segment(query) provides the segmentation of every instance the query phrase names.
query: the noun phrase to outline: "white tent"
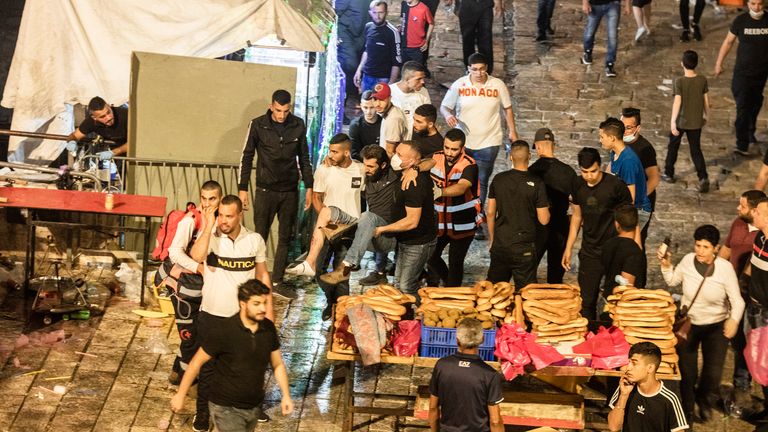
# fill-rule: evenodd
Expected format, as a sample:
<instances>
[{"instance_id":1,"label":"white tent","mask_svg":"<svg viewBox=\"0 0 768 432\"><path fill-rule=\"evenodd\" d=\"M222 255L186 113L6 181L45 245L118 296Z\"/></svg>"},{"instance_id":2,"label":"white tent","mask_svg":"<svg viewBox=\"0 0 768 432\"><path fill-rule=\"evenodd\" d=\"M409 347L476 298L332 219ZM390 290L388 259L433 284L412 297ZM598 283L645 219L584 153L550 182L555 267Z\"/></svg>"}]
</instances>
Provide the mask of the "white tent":
<instances>
[{"instance_id":1,"label":"white tent","mask_svg":"<svg viewBox=\"0 0 768 432\"><path fill-rule=\"evenodd\" d=\"M72 131L72 104L85 103L98 94L114 106L128 102L131 53L135 51L213 58L236 51L251 43L269 39L281 41L284 46L303 51L324 51L322 36L309 20L282 0L56 0L26 0L16 48L0 105L14 109L12 129L17 130L66 134ZM53 160L64 147L64 142L48 141L34 147L26 147L23 140L11 139L8 158L14 161L41 162Z\"/></svg>"}]
</instances>

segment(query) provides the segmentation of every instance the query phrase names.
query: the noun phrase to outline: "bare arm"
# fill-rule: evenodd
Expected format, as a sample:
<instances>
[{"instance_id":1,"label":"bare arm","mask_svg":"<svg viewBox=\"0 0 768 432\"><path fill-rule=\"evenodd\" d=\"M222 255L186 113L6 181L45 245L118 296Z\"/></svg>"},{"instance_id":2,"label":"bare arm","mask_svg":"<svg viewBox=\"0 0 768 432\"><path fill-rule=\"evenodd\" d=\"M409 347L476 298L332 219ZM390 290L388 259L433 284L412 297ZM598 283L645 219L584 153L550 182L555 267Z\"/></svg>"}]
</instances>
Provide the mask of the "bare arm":
<instances>
[{"instance_id":1,"label":"bare arm","mask_svg":"<svg viewBox=\"0 0 768 432\"><path fill-rule=\"evenodd\" d=\"M550 219L550 212L548 207L541 207L543 208L538 208L536 209L537 213L537 218L540 224L542 225L546 225L549 223Z\"/></svg>"},{"instance_id":2,"label":"bare arm","mask_svg":"<svg viewBox=\"0 0 768 432\"><path fill-rule=\"evenodd\" d=\"M762 163L762 165L756 179L754 188L758 190L764 190L768 181L768 165Z\"/></svg>"},{"instance_id":3,"label":"bare arm","mask_svg":"<svg viewBox=\"0 0 768 432\"><path fill-rule=\"evenodd\" d=\"M255 278L271 289L272 289L271 279L265 262L257 262L255 266ZM266 302L266 317L274 322L274 316L273 299L272 295L268 295Z\"/></svg>"},{"instance_id":4,"label":"bare arm","mask_svg":"<svg viewBox=\"0 0 768 432\"><path fill-rule=\"evenodd\" d=\"M208 253L210 240L215 222L215 218L214 213L216 209L211 207L208 207L202 211L204 222L200 234L190 250L189 255L194 261L201 263L204 261Z\"/></svg>"},{"instance_id":5,"label":"bare arm","mask_svg":"<svg viewBox=\"0 0 768 432\"><path fill-rule=\"evenodd\" d=\"M717 256L726 260L729 260L731 255L731 248L727 247L728 246L722 245L719 252Z\"/></svg>"},{"instance_id":6,"label":"bare arm","mask_svg":"<svg viewBox=\"0 0 768 432\"><path fill-rule=\"evenodd\" d=\"M681 95L675 95L674 97L672 110L670 120L670 131L674 136L678 136L680 133L678 129L677 130L676 120L679 114L681 106L681 99L682 101Z\"/></svg>"},{"instance_id":7,"label":"bare arm","mask_svg":"<svg viewBox=\"0 0 768 432\"><path fill-rule=\"evenodd\" d=\"M288 415L292 413L294 406L290 394L289 381L286 368L281 356L280 349L271 352L270 359L274 375L280 389L281 395L281 410L283 415Z\"/></svg>"},{"instance_id":8,"label":"bare arm","mask_svg":"<svg viewBox=\"0 0 768 432\"><path fill-rule=\"evenodd\" d=\"M364 68L367 61L368 55L367 57L367 52L364 51L361 58L360 63L353 77L353 83L358 89L362 91L361 85L362 83L362 72Z\"/></svg>"},{"instance_id":9,"label":"bare arm","mask_svg":"<svg viewBox=\"0 0 768 432\"><path fill-rule=\"evenodd\" d=\"M494 240L495 228L495 221L497 209L496 198L488 198L486 202L486 216L489 235L489 250L492 245Z\"/></svg>"},{"instance_id":10,"label":"bare arm","mask_svg":"<svg viewBox=\"0 0 768 432\"><path fill-rule=\"evenodd\" d=\"M391 67L390 78L389 83L392 84L398 81L399 74L400 70L400 66L393 66Z\"/></svg>"},{"instance_id":11,"label":"bare arm","mask_svg":"<svg viewBox=\"0 0 768 432\"><path fill-rule=\"evenodd\" d=\"M632 184L631 185L627 185L628 188L632 199L632 203L634 203L636 200L636 185Z\"/></svg>"},{"instance_id":12,"label":"bare arm","mask_svg":"<svg viewBox=\"0 0 768 432\"><path fill-rule=\"evenodd\" d=\"M500 412L500 407L497 403L497 405L488 405L489 418L490 428L491 432L504 432L505 428L504 427L503 419Z\"/></svg>"},{"instance_id":13,"label":"bare arm","mask_svg":"<svg viewBox=\"0 0 768 432\"><path fill-rule=\"evenodd\" d=\"M440 413L439 400L438 396L430 395L429 410L429 420L430 432L439 432L439 425Z\"/></svg>"},{"instance_id":14,"label":"bare arm","mask_svg":"<svg viewBox=\"0 0 768 432\"><path fill-rule=\"evenodd\" d=\"M572 250L582 224L582 213L579 205L573 204L573 210L570 222L569 232L561 264L565 269L569 271L571 267L570 264L571 260Z\"/></svg>"},{"instance_id":15,"label":"bare arm","mask_svg":"<svg viewBox=\"0 0 768 432\"><path fill-rule=\"evenodd\" d=\"M420 50L425 51L428 49L433 31L434 29L434 24L429 24L427 30L425 38L425 42L422 46Z\"/></svg>"},{"instance_id":16,"label":"bare arm","mask_svg":"<svg viewBox=\"0 0 768 432\"><path fill-rule=\"evenodd\" d=\"M653 166L645 169L645 173L647 178L646 186L647 190L647 194L650 196L656 189L661 180L660 170L658 166Z\"/></svg>"},{"instance_id":17,"label":"bare arm","mask_svg":"<svg viewBox=\"0 0 768 432\"><path fill-rule=\"evenodd\" d=\"M628 281L628 285L633 286L635 286L634 285L636 278L634 275L622 271L620 274L622 278L623 278Z\"/></svg>"},{"instance_id":18,"label":"bare arm","mask_svg":"<svg viewBox=\"0 0 768 432\"><path fill-rule=\"evenodd\" d=\"M441 105L440 110L441 114L445 119L449 127L453 128L458 124L458 120L455 116L455 112L454 108L451 108L445 105Z\"/></svg>"},{"instance_id":19,"label":"bare arm","mask_svg":"<svg viewBox=\"0 0 768 432\"><path fill-rule=\"evenodd\" d=\"M717 59L715 64L714 73L715 77L719 76L723 70L723 63L728 54L736 40L737 36L729 31L726 36L719 50Z\"/></svg>"},{"instance_id":20,"label":"bare arm","mask_svg":"<svg viewBox=\"0 0 768 432\"><path fill-rule=\"evenodd\" d=\"M325 193L323 192L313 192L312 197L312 206L317 214L321 213L320 212L325 206L323 202Z\"/></svg>"},{"instance_id":21,"label":"bare arm","mask_svg":"<svg viewBox=\"0 0 768 432\"><path fill-rule=\"evenodd\" d=\"M76 128L71 134L69 134L66 140L69 141L80 141L85 138L86 135L82 133L79 129L80 128Z\"/></svg>"},{"instance_id":22,"label":"bare arm","mask_svg":"<svg viewBox=\"0 0 768 432\"><path fill-rule=\"evenodd\" d=\"M202 365L209 361L212 357L206 353L202 347L197 350L197 351L190 362L183 376L177 392L171 400L171 407L172 411L177 412L183 408L185 398L194 381L198 376Z\"/></svg>"},{"instance_id":23,"label":"bare arm","mask_svg":"<svg viewBox=\"0 0 768 432\"><path fill-rule=\"evenodd\" d=\"M386 141L386 150L387 154L390 158L390 160L395 153L396 149L400 142L396 142Z\"/></svg>"},{"instance_id":24,"label":"bare arm","mask_svg":"<svg viewBox=\"0 0 768 432\"><path fill-rule=\"evenodd\" d=\"M708 93L704 93L704 110L703 114L705 122L706 121L710 118L711 108L709 97L708 98Z\"/></svg>"},{"instance_id":25,"label":"bare arm","mask_svg":"<svg viewBox=\"0 0 768 432\"><path fill-rule=\"evenodd\" d=\"M460 179L457 183L446 188L442 188L442 196L449 197L454 197L463 195L472 185L470 181L466 179Z\"/></svg>"},{"instance_id":26,"label":"bare arm","mask_svg":"<svg viewBox=\"0 0 768 432\"><path fill-rule=\"evenodd\" d=\"M514 117L512 106L510 106L506 108L505 107L504 112L505 118L509 132L508 136L510 141L516 141L518 138Z\"/></svg>"},{"instance_id":27,"label":"bare arm","mask_svg":"<svg viewBox=\"0 0 768 432\"><path fill-rule=\"evenodd\" d=\"M416 228L420 220L422 209L419 207L405 207L406 213L405 217L391 224L376 228L375 238L384 233L393 232L404 232Z\"/></svg>"},{"instance_id":28,"label":"bare arm","mask_svg":"<svg viewBox=\"0 0 768 432\"><path fill-rule=\"evenodd\" d=\"M613 409L609 412L607 420L608 420L608 427L610 431L620 431L623 427L626 406L629 394L621 394L615 404Z\"/></svg>"}]
</instances>

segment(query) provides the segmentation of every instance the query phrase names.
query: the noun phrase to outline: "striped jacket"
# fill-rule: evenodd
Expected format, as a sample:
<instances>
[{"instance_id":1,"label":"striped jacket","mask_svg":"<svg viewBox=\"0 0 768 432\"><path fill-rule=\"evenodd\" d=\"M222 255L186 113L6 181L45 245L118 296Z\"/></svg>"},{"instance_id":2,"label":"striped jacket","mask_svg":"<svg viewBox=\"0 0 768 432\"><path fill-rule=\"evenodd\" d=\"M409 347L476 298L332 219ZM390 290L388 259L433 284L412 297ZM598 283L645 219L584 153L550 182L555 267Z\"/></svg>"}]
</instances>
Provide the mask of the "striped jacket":
<instances>
[{"instance_id":1,"label":"striped jacket","mask_svg":"<svg viewBox=\"0 0 768 432\"><path fill-rule=\"evenodd\" d=\"M474 235L477 226L482 223L484 218L479 197L479 183L477 178L472 180L472 185L462 196L450 197L441 197L436 200L434 206L438 216L438 236L446 235L453 239L459 239ZM436 162L430 173L435 185L442 189L458 183L462 176L464 169L475 164L474 159L463 153L446 174L447 162L443 151L438 151L431 156Z\"/></svg>"}]
</instances>

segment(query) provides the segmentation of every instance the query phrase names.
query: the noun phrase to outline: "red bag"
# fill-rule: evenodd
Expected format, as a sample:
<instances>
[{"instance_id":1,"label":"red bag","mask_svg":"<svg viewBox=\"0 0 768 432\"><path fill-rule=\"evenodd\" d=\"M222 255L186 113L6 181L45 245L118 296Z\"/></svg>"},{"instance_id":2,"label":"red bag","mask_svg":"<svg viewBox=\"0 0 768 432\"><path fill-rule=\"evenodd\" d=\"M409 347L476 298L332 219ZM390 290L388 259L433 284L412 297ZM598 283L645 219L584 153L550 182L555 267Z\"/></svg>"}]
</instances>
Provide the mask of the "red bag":
<instances>
[{"instance_id":1,"label":"red bag","mask_svg":"<svg viewBox=\"0 0 768 432\"><path fill-rule=\"evenodd\" d=\"M178 223L190 213L195 220L195 231L199 230L202 224L202 216L200 212L192 202L188 202L186 206L185 210L174 210L170 211L163 221L156 236L156 245L151 254L152 258L160 261L164 260L168 255L168 249L172 243L176 232Z\"/></svg>"},{"instance_id":2,"label":"red bag","mask_svg":"<svg viewBox=\"0 0 768 432\"><path fill-rule=\"evenodd\" d=\"M565 359L564 356L560 353L551 345L543 345L535 342L536 336L535 334L528 334L525 338L525 347L537 371L538 370Z\"/></svg>"},{"instance_id":3,"label":"red bag","mask_svg":"<svg viewBox=\"0 0 768 432\"><path fill-rule=\"evenodd\" d=\"M504 324L497 332L495 342L495 355L501 363L501 368L506 380L511 380L524 373L524 366L530 363L532 359L528 355L524 344L523 335L527 334L523 328L516 324Z\"/></svg>"},{"instance_id":4,"label":"red bag","mask_svg":"<svg viewBox=\"0 0 768 432\"><path fill-rule=\"evenodd\" d=\"M607 328L601 326L596 334L592 333L588 333L585 341L573 347L573 352L577 354L590 354L592 358L591 367L595 369L614 369L625 365L629 363L628 355L630 346L626 341L623 333L619 328L614 326Z\"/></svg>"},{"instance_id":5,"label":"red bag","mask_svg":"<svg viewBox=\"0 0 768 432\"><path fill-rule=\"evenodd\" d=\"M421 336L421 322L417 320L405 320L398 322L392 342L392 347L396 356L401 356L408 357L417 355Z\"/></svg>"},{"instance_id":6,"label":"red bag","mask_svg":"<svg viewBox=\"0 0 768 432\"><path fill-rule=\"evenodd\" d=\"M756 328L751 330L747 336L747 345L744 350L744 354L748 369L754 380L762 386L768 385L768 326Z\"/></svg>"}]
</instances>

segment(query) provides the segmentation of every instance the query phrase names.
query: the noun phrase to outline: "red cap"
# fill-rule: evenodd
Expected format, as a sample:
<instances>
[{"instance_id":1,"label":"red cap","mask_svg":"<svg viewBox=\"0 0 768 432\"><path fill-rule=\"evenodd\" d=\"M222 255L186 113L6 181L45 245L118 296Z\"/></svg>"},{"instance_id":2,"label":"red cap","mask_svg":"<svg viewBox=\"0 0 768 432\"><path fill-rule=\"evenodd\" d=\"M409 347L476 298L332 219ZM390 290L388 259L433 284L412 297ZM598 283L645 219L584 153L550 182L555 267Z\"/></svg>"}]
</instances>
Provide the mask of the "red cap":
<instances>
[{"instance_id":1,"label":"red cap","mask_svg":"<svg viewBox=\"0 0 768 432\"><path fill-rule=\"evenodd\" d=\"M377 83L373 89L373 93L371 97L378 100L384 100L391 97L391 91L389 85L385 83Z\"/></svg>"}]
</instances>

